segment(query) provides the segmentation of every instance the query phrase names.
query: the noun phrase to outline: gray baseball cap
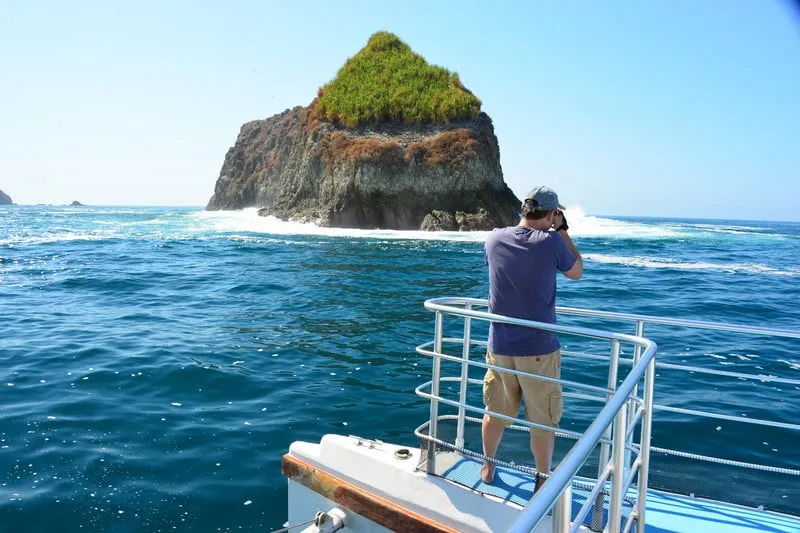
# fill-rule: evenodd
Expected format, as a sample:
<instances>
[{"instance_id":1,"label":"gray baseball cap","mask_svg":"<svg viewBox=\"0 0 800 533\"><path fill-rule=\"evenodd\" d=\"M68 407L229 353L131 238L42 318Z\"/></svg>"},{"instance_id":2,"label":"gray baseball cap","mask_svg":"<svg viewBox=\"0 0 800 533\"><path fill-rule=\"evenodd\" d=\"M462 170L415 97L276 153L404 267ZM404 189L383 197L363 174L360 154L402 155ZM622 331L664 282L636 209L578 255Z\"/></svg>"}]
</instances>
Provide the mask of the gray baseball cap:
<instances>
[{"instance_id":1,"label":"gray baseball cap","mask_svg":"<svg viewBox=\"0 0 800 533\"><path fill-rule=\"evenodd\" d=\"M559 203L558 195L551 189L545 186L536 186L527 193L525 197L525 202L526 206L534 210L541 211L549 211L557 209L565 209L565 207Z\"/></svg>"}]
</instances>

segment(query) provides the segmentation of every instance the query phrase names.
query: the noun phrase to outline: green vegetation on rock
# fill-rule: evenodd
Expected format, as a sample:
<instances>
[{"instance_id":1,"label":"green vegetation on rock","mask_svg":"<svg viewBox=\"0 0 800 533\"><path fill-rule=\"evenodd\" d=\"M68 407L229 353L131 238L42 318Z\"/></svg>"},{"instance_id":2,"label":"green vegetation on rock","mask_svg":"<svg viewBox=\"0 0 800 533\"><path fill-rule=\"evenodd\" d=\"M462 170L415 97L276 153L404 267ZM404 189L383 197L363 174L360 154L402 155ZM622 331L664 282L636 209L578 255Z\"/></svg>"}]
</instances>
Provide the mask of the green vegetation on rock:
<instances>
[{"instance_id":1,"label":"green vegetation on rock","mask_svg":"<svg viewBox=\"0 0 800 533\"><path fill-rule=\"evenodd\" d=\"M389 32L378 32L371 36L366 46L346 62L333 80L320 89L315 108L316 116L349 127L372 123L400 123L404 124L447 123L454 120L474 118L480 111L481 101L462 85L457 75L444 68L428 64L423 57L413 52L408 45Z\"/></svg>"}]
</instances>

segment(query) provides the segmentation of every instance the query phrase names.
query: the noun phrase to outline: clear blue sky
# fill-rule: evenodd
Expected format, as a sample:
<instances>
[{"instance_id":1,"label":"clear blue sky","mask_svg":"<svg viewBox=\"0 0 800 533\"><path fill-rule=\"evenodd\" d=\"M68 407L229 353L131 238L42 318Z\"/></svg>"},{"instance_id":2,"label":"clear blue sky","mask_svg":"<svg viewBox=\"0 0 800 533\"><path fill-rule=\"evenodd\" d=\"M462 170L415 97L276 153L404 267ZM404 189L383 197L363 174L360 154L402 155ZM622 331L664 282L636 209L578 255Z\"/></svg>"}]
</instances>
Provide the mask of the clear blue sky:
<instances>
[{"instance_id":1,"label":"clear blue sky","mask_svg":"<svg viewBox=\"0 0 800 533\"><path fill-rule=\"evenodd\" d=\"M493 118L506 182L520 196L534 183L555 187L566 205L580 205L589 214L800 220L800 14L789 0L726 0L518 2L265 2L0 2L0 187L18 203L70 203L142 205L206 205L228 148L233 144L242 123L310 103L319 88L378 30L393 31L430 62L457 72Z\"/></svg>"}]
</instances>

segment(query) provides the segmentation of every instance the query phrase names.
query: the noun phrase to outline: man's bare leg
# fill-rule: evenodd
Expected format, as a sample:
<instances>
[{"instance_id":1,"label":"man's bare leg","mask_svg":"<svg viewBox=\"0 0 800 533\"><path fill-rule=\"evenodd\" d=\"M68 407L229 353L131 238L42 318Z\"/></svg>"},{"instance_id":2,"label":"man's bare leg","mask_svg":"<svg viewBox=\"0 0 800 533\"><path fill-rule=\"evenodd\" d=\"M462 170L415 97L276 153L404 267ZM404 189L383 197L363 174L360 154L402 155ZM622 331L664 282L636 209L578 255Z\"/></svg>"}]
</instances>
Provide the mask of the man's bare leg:
<instances>
[{"instance_id":1,"label":"man's bare leg","mask_svg":"<svg viewBox=\"0 0 800 533\"><path fill-rule=\"evenodd\" d=\"M536 468L539 473L543 473L549 476L554 449L554 442L555 440L553 432L548 432L541 434L535 434L531 431L531 437L530 442L531 448L535 461ZM538 490L545 481L544 477L537 477L535 490Z\"/></svg>"},{"instance_id":2,"label":"man's bare leg","mask_svg":"<svg viewBox=\"0 0 800 533\"><path fill-rule=\"evenodd\" d=\"M483 451L484 455L488 457L494 458L503 435L505 427L501 421L491 421L487 415L484 415L482 423L482 429ZM495 466L493 462L485 461L481 469L481 478L484 483L493 483Z\"/></svg>"}]
</instances>

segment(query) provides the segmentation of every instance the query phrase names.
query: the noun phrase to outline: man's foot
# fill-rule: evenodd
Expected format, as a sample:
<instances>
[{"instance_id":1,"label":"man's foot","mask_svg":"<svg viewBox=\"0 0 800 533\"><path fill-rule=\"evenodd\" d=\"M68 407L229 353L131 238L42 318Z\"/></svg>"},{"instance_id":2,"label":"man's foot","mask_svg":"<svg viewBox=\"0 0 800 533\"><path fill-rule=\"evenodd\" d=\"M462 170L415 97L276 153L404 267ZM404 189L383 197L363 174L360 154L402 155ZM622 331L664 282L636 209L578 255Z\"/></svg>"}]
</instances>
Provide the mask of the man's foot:
<instances>
[{"instance_id":1,"label":"man's foot","mask_svg":"<svg viewBox=\"0 0 800 533\"><path fill-rule=\"evenodd\" d=\"M494 479L494 475L495 465L490 462L485 462L481 468L481 479L484 483L488 484L492 483Z\"/></svg>"},{"instance_id":2,"label":"man's foot","mask_svg":"<svg viewBox=\"0 0 800 533\"><path fill-rule=\"evenodd\" d=\"M542 485L546 482L546 478L542 475L537 472L536 477L535 487L534 490L534 495L540 489Z\"/></svg>"}]
</instances>

